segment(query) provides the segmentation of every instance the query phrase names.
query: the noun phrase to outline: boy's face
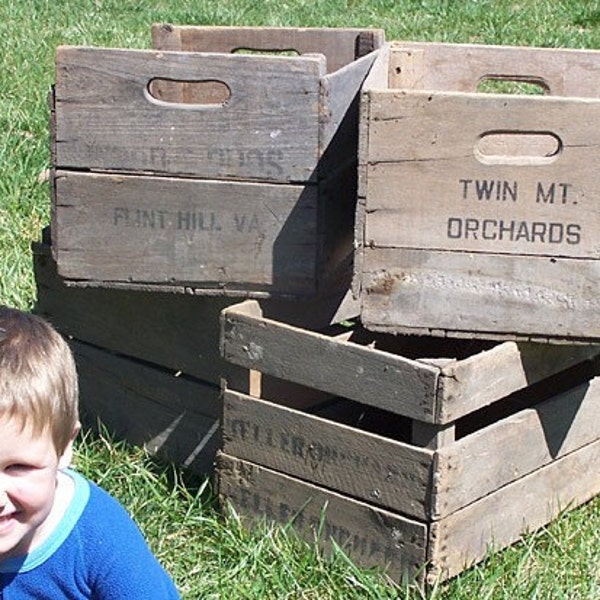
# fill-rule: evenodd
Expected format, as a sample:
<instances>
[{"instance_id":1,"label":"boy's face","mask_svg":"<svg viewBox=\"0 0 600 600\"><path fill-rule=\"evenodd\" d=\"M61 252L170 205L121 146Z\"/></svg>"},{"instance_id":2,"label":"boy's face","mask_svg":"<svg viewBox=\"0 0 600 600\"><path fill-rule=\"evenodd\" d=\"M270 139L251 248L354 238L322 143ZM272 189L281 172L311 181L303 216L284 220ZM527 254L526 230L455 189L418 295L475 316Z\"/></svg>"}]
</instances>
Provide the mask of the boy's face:
<instances>
[{"instance_id":1,"label":"boy's face","mask_svg":"<svg viewBox=\"0 0 600 600\"><path fill-rule=\"evenodd\" d=\"M36 546L49 534L53 520L50 516L55 503L58 470L67 465L71 457L71 445L63 455L58 456L49 431L36 436L27 425L22 431L19 420L0 416L0 563L6 558L23 555Z\"/></svg>"}]
</instances>

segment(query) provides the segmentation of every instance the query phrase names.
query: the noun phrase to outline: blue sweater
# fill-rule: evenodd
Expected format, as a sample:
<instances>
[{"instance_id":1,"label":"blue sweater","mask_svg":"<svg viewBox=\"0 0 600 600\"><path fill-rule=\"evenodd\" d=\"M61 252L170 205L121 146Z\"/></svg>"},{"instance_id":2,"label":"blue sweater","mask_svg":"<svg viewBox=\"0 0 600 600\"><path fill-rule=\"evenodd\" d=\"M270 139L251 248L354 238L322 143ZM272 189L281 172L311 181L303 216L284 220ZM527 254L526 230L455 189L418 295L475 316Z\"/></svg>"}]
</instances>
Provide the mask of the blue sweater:
<instances>
[{"instance_id":1,"label":"blue sweater","mask_svg":"<svg viewBox=\"0 0 600 600\"><path fill-rule=\"evenodd\" d=\"M0 565L0 600L179 600L180 596L170 578L150 551L140 531L124 508L106 492L74 471L66 471L75 481L75 493L70 505L60 524L44 543L25 556L6 559Z\"/></svg>"}]
</instances>

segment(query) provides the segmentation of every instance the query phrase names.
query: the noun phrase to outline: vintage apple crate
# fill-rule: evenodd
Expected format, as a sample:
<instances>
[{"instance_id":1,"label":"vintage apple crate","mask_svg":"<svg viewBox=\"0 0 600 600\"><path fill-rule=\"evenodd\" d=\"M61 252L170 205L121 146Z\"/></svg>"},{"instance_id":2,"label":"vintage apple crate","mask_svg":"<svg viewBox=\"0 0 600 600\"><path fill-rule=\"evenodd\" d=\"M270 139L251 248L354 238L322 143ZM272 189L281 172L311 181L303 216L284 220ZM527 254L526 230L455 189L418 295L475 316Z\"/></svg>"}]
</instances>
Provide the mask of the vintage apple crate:
<instances>
[{"instance_id":1,"label":"vintage apple crate","mask_svg":"<svg viewBox=\"0 0 600 600\"><path fill-rule=\"evenodd\" d=\"M454 576L493 550L512 544L526 532L548 523L562 510L581 504L600 492L600 427L595 416L600 407L599 346L575 346L389 335L367 331L356 323L318 333L262 317L257 303L250 300L223 310L221 351L230 362L320 391L318 398L288 398L282 385L277 395L261 390L259 377L248 394L227 387L224 392L222 446L217 465L220 498L249 520L266 517L285 523L292 519L298 531L312 539L319 530L324 546L333 540L361 565L386 567L392 577L438 581Z\"/></svg>"},{"instance_id":2,"label":"vintage apple crate","mask_svg":"<svg viewBox=\"0 0 600 600\"><path fill-rule=\"evenodd\" d=\"M600 339L599 303L595 287L600 275L600 247L596 241L600 220L596 205L600 192L597 165L600 155L600 134L594 125L600 117L600 91L593 75L600 67L600 51L392 42L382 50L365 83L361 99L359 158L359 196L356 237L358 247L354 283L355 294L360 297L362 322L372 330L488 338L569 341Z\"/></svg>"},{"instance_id":3,"label":"vintage apple crate","mask_svg":"<svg viewBox=\"0 0 600 600\"><path fill-rule=\"evenodd\" d=\"M349 287L352 275L353 227L356 198L359 89L383 40L382 30L234 28L155 26L153 50L59 47L56 54L56 79L52 98L53 164L53 250L60 275L74 284L151 289L200 294L266 297L315 297L325 289Z\"/></svg>"}]
</instances>

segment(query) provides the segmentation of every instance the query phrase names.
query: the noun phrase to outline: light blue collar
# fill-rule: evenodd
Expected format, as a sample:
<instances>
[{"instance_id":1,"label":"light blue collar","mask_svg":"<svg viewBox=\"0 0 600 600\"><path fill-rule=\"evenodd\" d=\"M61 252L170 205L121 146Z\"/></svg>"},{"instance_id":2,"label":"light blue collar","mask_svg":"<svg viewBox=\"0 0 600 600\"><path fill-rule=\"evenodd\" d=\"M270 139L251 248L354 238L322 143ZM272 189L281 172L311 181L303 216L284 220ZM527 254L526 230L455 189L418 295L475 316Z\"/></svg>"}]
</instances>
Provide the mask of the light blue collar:
<instances>
[{"instance_id":1,"label":"light blue collar","mask_svg":"<svg viewBox=\"0 0 600 600\"><path fill-rule=\"evenodd\" d=\"M61 471L71 477L74 483L74 494L68 507L59 524L43 543L25 556L9 558L0 563L0 573L8 573L27 572L39 566L51 557L68 537L78 521L89 499L90 489L89 482L81 475L70 469Z\"/></svg>"}]
</instances>

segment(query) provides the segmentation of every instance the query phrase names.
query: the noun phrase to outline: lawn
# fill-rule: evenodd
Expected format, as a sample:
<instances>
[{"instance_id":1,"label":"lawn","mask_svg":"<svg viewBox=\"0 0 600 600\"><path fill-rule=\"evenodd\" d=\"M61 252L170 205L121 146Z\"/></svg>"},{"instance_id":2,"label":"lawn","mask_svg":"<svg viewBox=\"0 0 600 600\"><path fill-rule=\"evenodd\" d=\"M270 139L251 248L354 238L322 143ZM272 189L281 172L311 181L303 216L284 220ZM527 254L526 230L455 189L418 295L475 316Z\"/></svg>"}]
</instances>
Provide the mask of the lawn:
<instances>
[{"instance_id":1,"label":"lawn","mask_svg":"<svg viewBox=\"0 0 600 600\"><path fill-rule=\"evenodd\" d=\"M4 0L0 5L0 302L31 310L36 296L30 246L50 219L50 197L46 171L50 164L47 95L54 78L54 51L59 44L149 48L151 23L230 25L383 27L388 39L530 45L549 47L600 48L600 4L594 1L568 0L266 0L259 4L252 0L146 0ZM76 466L120 498L136 518L156 552L176 580L184 598L321 598L524 598L600 598L600 501L596 500L561 517L544 530L530 534L522 542L502 552L491 554L487 560L454 580L424 592L408 585L395 585L382 572L356 569L339 551L330 559L295 538L292 531L267 525L247 532L234 515L223 516L216 511L210 482L157 462L138 448L129 447L105 435L86 434L78 445Z\"/></svg>"}]
</instances>

